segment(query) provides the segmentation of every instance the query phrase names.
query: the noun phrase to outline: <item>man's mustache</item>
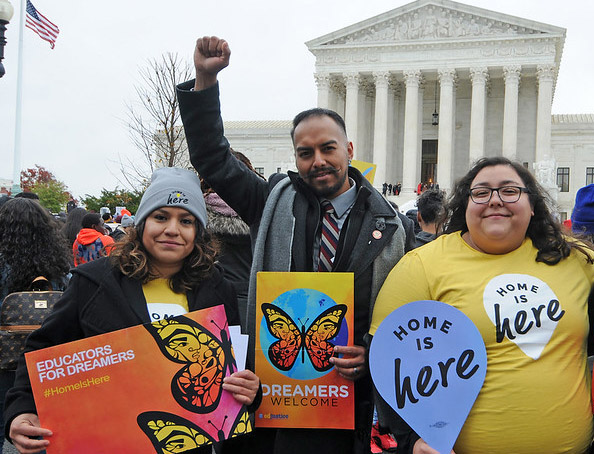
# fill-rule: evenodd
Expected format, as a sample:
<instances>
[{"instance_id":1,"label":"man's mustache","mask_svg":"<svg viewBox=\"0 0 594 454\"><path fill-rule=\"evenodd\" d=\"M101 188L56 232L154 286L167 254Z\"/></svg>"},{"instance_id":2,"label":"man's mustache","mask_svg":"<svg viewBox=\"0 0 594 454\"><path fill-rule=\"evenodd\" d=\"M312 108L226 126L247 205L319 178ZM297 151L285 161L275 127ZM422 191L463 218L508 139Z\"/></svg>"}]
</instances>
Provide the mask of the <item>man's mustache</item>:
<instances>
[{"instance_id":1,"label":"man's mustache","mask_svg":"<svg viewBox=\"0 0 594 454\"><path fill-rule=\"evenodd\" d=\"M306 174L306 178L314 178L321 174L326 173L332 173L330 174L338 173L338 169L337 169L333 167L325 167L323 168L317 169L314 171L309 172Z\"/></svg>"}]
</instances>

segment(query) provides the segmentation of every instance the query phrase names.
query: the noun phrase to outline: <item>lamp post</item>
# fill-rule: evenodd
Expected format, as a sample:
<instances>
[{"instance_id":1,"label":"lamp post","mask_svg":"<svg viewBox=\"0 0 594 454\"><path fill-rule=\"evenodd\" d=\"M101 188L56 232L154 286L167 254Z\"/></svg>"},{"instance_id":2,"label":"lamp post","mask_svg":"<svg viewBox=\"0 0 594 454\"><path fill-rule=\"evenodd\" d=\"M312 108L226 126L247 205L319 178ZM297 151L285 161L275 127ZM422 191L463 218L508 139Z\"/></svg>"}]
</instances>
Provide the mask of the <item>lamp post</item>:
<instances>
[{"instance_id":1,"label":"lamp post","mask_svg":"<svg viewBox=\"0 0 594 454\"><path fill-rule=\"evenodd\" d=\"M5 74L5 70L2 61L4 57L4 49L6 42L5 36L6 26L12 18L14 11L12 4L7 0L0 0L0 78Z\"/></svg>"},{"instance_id":2,"label":"lamp post","mask_svg":"<svg viewBox=\"0 0 594 454\"><path fill-rule=\"evenodd\" d=\"M438 92L437 91L437 82L436 80L435 87L435 107L434 112L432 115L432 125L435 126L439 125L439 115L437 111Z\"/></svg>"}]
</instances>

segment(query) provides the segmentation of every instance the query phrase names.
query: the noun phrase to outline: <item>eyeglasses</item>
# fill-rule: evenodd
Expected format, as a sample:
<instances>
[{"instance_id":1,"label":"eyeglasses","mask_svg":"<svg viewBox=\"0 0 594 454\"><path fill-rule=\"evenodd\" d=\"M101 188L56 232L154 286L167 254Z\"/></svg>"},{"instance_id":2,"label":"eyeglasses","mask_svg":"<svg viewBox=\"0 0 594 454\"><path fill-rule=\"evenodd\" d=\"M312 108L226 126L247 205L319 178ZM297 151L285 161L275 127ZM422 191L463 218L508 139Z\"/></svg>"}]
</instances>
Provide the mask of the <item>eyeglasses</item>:
<instances>
[{"instance_id":1,"label":"eyeglasses","mask_svg":"<svg viewBox=\"0 0 594 454\"><path fill-rule=\"evenodd\" d=\"M477 187L470 189L470 196L473 202L479 204L486 204L490 202L494 192L496 191L501 201L505 203L516 203L520 198L522 192L529 193L527 188L515 186L504 186L499 188L481 187Z\"/></svg>"}]
</instances>

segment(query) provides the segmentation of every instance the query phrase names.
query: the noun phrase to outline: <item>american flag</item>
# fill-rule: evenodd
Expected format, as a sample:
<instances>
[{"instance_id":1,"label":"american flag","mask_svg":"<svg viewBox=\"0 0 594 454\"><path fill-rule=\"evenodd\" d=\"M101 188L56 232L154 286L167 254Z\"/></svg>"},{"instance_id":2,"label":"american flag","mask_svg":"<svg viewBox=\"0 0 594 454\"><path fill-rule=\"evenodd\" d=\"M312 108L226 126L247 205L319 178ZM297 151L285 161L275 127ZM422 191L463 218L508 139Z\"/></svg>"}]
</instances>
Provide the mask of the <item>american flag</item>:
<instances>
[{"instance_id":1,"label":"american flag","mask_svg":"<svg viewBox=\"0 0 594 454\"><path fill-rule=\"evenodd\" d=\"M48 41L52 49L54 48L56 39L59 33L59 30L57 26L51 22L37 10L29 0L26 1L26 27L30 28L44 40Z\"/></svg>"}]
</instances>

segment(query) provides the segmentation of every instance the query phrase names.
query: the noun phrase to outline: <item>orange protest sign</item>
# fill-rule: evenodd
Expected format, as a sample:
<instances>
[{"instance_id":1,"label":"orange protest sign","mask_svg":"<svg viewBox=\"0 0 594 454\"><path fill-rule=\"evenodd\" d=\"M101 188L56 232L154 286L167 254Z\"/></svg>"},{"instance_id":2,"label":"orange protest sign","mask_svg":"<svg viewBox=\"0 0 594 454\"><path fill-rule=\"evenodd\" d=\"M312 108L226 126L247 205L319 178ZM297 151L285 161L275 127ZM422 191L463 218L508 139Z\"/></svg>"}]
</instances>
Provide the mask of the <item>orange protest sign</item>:
<instances>
[{"instance_id":1,"label":"orange protest sign","mask_svg":"<svg viewBox=\"0 0 594 454\"><path fill-rule=\"evenodd\" d=\"M256 427L331 428L354 429L354 382L345 379L338 374L330 361L335 345L353 345L353 273L293 273L259 272L257 278L256 351L256 371L262 381L263 395L262 403L256 413Z\"/></svg>"},{"instance_id":2,"label":"orange protest sign","mask_svg":"<svg viewBox=\"0 0 594 454\"><path fill-rule=\"evenodd\" d=\"M184 315L76 341L28 353L25 358L41 425L53 431L47 453L83 452L87 454L113 452L123 452L133 454L180 452L227 438L249 432L252 426L244 407L222 388L222 379L236 370L224 307L218 306Z\"/></svg>"}]
</instances>

